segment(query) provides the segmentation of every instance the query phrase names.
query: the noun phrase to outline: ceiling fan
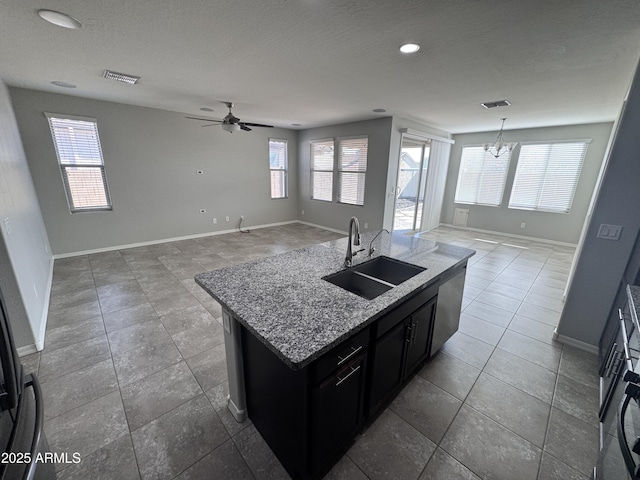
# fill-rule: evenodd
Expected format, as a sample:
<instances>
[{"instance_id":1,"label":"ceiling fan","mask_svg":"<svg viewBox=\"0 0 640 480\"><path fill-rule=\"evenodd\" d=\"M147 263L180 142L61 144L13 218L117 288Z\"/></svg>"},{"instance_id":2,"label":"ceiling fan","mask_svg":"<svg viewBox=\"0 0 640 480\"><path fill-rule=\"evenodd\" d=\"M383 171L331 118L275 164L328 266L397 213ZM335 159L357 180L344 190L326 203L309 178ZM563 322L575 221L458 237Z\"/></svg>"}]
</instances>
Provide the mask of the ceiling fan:
<instances>
[{"instance_id":1,"label":"ceiling fan","mask_svg":"<svg viewBox=\"0 0 640 480\"><path fill-rule=\"evenodd\" d=\"M249 127L254 127L273 128L273 126L269 125L245 122L241 122L240 119L234 116L231 110L233 107L233 102L228 102L223 102L229 108L229 113L221 120L192 117L186 117L184 118L210 122L215 122L210 124L202 125L203 127L210 126L221 125L222 129L230 133L240 130L249 131L253 129Z\"/></svg>"}]
</instances>

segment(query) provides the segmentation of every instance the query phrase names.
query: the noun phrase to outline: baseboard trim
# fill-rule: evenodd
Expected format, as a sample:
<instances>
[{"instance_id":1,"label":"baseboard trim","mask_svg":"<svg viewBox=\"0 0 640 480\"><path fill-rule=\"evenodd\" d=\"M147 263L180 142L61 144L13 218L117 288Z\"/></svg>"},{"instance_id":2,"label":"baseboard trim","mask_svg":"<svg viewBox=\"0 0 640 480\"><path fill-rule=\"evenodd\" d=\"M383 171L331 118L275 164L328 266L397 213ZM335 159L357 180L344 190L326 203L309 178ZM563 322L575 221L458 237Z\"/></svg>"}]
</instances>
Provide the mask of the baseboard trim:
<instances>
[{"instance_id":1,"label":"baseboard trim","mask_svg":"<svg viewBox=\"0 0 640 480\"><path fill-rule=\"evenodd\" d=\"M30 345L27 345L22 347L18 347L16 350L19 357L22 357L31 354L36 353L39 351L34 343Z\"/></svg>"},{"instance_id":2,"label":"baseboard trim","mask_svg":"<svg viewBox=\"0 0 640 480\"><path fill-rule=\"evenodd\" d=\"M475 232L507 237L530 241L533 241L550 244L561 246L576 248L577 244L546 239L535 237L526 236L513 234L502 232L459 226L451 224L442 223L438 226L443 226L461 230L471 231Z\"/></svg>"},{"instance_id":3,"label":"baseboard trim","mask_svg":"<svg viewBox=\"0 0 640 480\"><path fill-rule=\"evenodd\" d=\"M340 234L347 235L348 235L348 232L332 228L317 224L309 223L311 222L301 221L299 220L295 222L298 223L317 228L329 231Z\"/></svg>"},{"instance_id":4,"label":"baseboard trim","mask_svg":"<svg viewBox=\"0 0 640 480\"><path fill-rule=\"evenodd\" d=\"M552 339L560 343L571 346L584 351L594 354L598 354L599 352L598 347L563 335L557 333L557 329L554 329Z\"/></svg>"},{"instance_id":5,"label":"baseboard trim","mask_svg":"<svg viewBox=\"0 0 640 480\"><path fill-rule=\"evenodd\" d=\"M88 250L72 252L61 254L57 254L52 257L55 259L59 259L91 254L99 253L137 247L146 246L175 241L186 240L231 233L239 233L239 228L225 230L182 236L149 241L114 246ZM295 223L305 223L295 220L281 222L251 226L243 226L243 228L253 230ZM318 228L327 228L318 226Z\"/></svg>"}]
</instances>

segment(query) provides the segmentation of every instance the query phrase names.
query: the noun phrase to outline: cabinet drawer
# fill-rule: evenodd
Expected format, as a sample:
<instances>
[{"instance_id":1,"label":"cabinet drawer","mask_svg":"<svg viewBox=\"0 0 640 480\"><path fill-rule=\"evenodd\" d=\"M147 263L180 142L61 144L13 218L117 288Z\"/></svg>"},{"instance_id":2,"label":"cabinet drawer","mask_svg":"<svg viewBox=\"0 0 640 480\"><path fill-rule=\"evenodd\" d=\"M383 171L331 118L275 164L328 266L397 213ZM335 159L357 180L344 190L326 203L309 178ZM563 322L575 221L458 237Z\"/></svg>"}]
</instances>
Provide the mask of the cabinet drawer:
<instances>
[{"instance_id":1,"label":"cabinet drawer","mask_svg":"<svg viewBox=\"0 0 640 480\"><path fill-rule=\"evenodd\" d=\"M313 364L314 366L312 373L312 383L317 383L336 370L342 367L355 357L366 351L369 343L369 327L365 329L333 349L324 355Z\"/></svg>"}]
</instances>

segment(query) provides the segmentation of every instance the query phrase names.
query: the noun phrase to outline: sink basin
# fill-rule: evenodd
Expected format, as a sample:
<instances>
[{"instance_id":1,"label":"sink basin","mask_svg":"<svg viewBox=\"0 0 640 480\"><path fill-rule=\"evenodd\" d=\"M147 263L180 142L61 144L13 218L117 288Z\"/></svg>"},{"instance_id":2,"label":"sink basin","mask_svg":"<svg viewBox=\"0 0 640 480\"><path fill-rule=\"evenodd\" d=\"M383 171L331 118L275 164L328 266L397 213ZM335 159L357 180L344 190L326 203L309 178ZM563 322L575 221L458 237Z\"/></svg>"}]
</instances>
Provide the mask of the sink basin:
<instances>
[{"instance_id":1,"label":"sink basin","mask_svg":"<svg viewBox=\"0 0 640 480\"><path fill-rule=\"evenodd\" d=\"M324 280L362 297L370 300L376 297L427 269L426 268L413 265L387 257L378 257L346 270L342 271L323 277Z\"/></svg>"},{"instance_id":2,"label":"sink basin","mask_svg":"<svg viewBox=\"0 0 640 480\"><path fill-rule=\"evenodd\" d=\"M426 268L410 264L387 257L381 256L354 267L352 268L356 271L386 282L397 285L426 270Z\"/></svg>"}]
</instances>

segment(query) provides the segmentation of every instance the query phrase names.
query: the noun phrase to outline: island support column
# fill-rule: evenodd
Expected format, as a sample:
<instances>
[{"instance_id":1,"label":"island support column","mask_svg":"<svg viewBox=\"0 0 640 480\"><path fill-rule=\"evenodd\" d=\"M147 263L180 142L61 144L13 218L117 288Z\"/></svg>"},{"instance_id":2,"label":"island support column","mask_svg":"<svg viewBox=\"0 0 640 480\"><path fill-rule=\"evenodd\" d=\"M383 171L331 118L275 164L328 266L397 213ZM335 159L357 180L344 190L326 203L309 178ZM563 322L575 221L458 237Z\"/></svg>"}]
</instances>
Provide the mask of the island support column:
<instances>
[{"instance_id":1,"label":"island support column","mask_svg":"<svg viewBox=\"0 0 640 480\"><path fill-rule=\"evenodd\" d=\"M228 376L229 394L227 405L234 418L240 423L245 421L248 415L247 413L241 341L241 327L239 323L227 309L223 308L222 316L223 320L226 360Z\"/></svg>"}]
</instances>

